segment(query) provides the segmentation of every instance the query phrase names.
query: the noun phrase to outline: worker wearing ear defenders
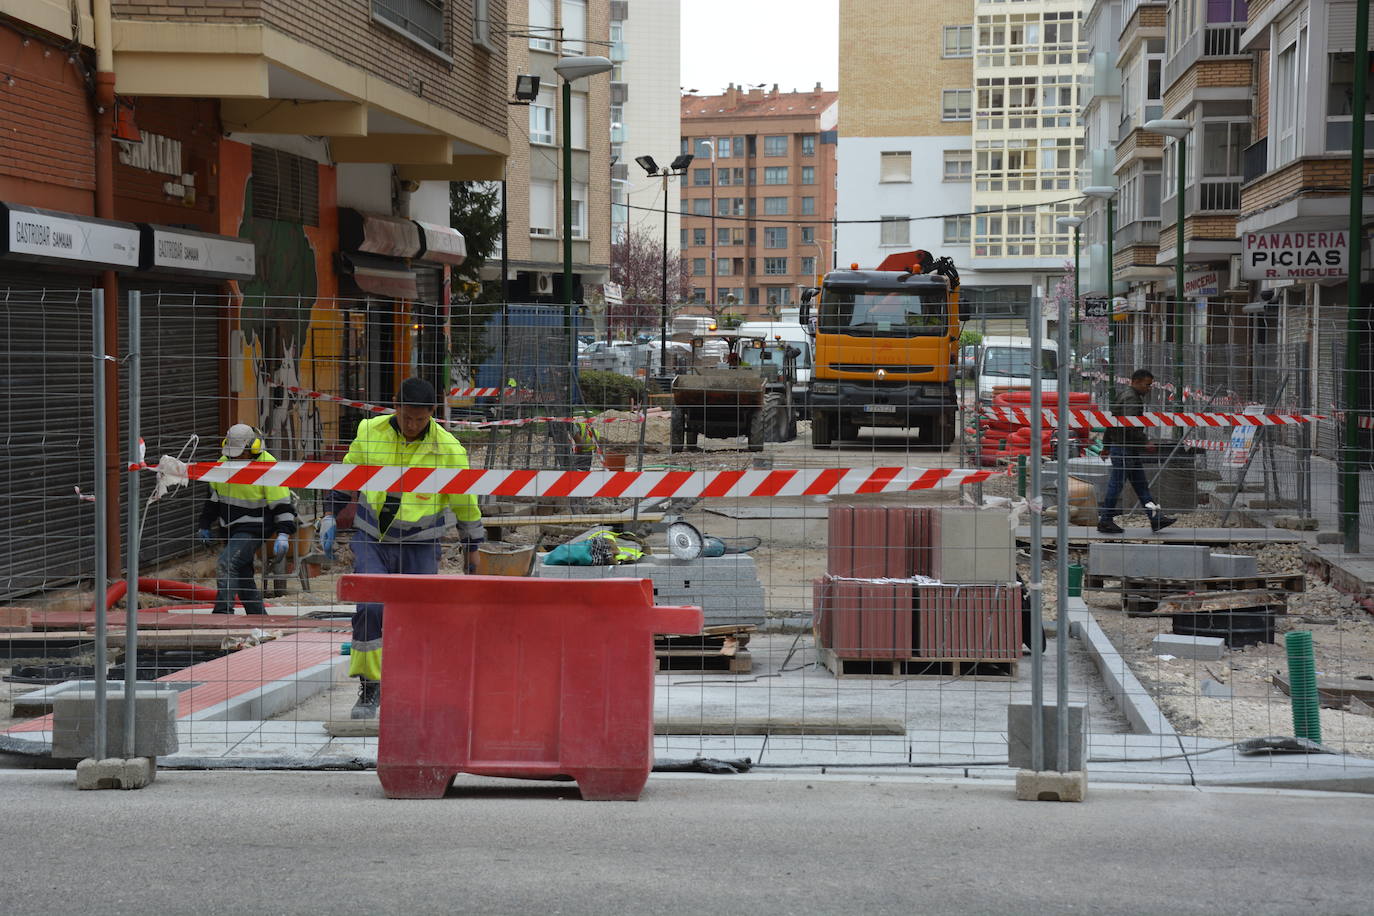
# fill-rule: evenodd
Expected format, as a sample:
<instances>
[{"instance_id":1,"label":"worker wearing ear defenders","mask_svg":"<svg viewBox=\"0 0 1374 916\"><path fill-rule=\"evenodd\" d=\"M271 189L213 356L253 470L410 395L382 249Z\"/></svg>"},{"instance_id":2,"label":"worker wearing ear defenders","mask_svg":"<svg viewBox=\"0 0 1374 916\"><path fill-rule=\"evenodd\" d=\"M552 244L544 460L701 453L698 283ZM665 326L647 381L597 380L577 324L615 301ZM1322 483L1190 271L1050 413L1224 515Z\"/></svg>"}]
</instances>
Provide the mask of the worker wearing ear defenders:
<instances>
[{"instance_id":1,"label":"worker wearing ear defenders","mask_svg":"<svg viewBox=\"0 0 1374 916\"><path fill-rule=\"evenodd\" d=\"M198 537L205 544L213 543L212 527L217 521L226 533L226 544L217 561L217 595L213 613L233 614L235 595L250 615L265 614L263 599L255 578L254 559L258 546L273 532L273 551L276 556L284 556L297 526L290 490L286 487L214 482L210 484L211 496L204 504L200 515ZM221 443L221 462L234 460L275 461L274 457L264 449L260 434L247 424L233 424Z\"/></svg>"}]
</instances>

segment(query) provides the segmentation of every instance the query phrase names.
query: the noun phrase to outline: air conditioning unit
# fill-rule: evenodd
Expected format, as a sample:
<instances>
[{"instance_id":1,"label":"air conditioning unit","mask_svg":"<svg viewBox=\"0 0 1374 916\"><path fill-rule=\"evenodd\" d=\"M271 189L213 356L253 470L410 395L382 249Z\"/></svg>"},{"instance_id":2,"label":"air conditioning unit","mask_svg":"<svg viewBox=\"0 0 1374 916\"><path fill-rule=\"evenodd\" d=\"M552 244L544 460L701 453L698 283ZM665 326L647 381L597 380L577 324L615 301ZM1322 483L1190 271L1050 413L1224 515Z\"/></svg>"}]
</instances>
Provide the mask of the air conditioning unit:
<instances>
[{"instance_id":1,"label":"air conditioning unit","mask_svg":"<svg viewBox=\"0 0 1374 916\"><path fill-rule=\"evenodd\" d=\"M1242 255L1231 255L1229 259L1229 272L1227 290L1246 289L1247 285L1241 278Z\"/></svg>"},{"instance_id":2,"label":"air conditioning unit","mask_svg":"<svg viewBox=\"0 0 1374 916\"><path fill-rule=\"evenodd\" d=\"M553 278L551 273L547 272L539 272L534 274L533 290L536 295L552 295L553 291Z\"/></svg>"}]
</instances>

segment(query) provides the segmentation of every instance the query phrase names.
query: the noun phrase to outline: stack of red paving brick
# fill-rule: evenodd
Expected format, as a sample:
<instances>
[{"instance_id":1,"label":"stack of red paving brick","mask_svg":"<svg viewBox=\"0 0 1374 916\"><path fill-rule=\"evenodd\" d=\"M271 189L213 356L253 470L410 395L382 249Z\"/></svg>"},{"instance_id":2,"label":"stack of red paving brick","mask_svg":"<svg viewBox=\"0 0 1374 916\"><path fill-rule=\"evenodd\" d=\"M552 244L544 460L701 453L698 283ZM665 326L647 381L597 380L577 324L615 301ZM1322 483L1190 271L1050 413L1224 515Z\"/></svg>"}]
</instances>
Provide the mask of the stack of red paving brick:
<instances>
[{"instance_id":1,"label":"stack of red paving brick","mask_svg":"<svg viewBox=\"0 0 1374 916\"><path fill-rule=\"evenodd\" d=\"M1021 591L1015 580L1012 534L1005 511L958 508L836 506L830 509L827 575L814 581L815 630L822 656L835 673L889 674L932 673L942 675L975 672L979 662L1003 662L1000 673L1013 673L1022 644ZM933 671L931 662L950 663Z\"/></svg>"}]
</instances>

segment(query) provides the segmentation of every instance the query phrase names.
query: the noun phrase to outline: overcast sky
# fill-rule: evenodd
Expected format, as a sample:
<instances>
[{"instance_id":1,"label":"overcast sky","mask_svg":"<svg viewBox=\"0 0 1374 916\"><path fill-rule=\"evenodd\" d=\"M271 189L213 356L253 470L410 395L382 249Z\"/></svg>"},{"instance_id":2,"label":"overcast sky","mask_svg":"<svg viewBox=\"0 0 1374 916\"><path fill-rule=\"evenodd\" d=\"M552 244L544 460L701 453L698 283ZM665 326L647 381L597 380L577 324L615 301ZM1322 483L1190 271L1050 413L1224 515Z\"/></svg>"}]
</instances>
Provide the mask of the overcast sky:
<instances>
[{"instance_id":1,"label":"overcast sky","mask_svg":"<svg viewBox=\"0 0 1374 916\"><path fill-rule=\"evenodd\" d=\"M809 90L819 81L827 91L838 89L838 0L682 0L681 86L707 95L721 92L731 82L739 84L777 83L781 91Z\"/></svg>"}]
</instances>

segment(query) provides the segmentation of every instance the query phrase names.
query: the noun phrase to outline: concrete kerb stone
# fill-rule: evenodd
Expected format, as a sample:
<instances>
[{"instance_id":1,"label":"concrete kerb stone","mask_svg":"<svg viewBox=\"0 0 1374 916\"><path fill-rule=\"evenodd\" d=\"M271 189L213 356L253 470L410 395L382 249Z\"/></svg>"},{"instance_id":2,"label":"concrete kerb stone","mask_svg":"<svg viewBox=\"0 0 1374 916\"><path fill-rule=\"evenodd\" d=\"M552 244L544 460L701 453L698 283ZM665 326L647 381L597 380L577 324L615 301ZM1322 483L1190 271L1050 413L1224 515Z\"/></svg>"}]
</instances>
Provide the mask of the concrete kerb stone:
<instances>
[{"instance_id":1,"label":"concrete kerb stone","mask_svg":"<svg viewBox=\"0 0 1374 916\"><path fill-rule=\"evenodd\" d=\"M1176 736L1177 732L1130 669L1126 661L1116 649L1088 609L1083 599L1070 597L1066 610L1072 634L1084 642L1106 684L1106 688L1116 701L1134 731L1139 734L1154 734Z\"/></svg>"},{"instance_id":2,"label":"concrete kerb stone","mask_svg":"<svg viewBox=\"0 0 1374 916\"><path fill-rule=\"evenodd\" d=\"M231 697L223 702L183 717L190 721L252 721L265 720L295 707L305 700L342 682L346 673L349 659L343 656L336 656L295 674L262 684L259 688Z\"/></svg>"}]
</instances>

